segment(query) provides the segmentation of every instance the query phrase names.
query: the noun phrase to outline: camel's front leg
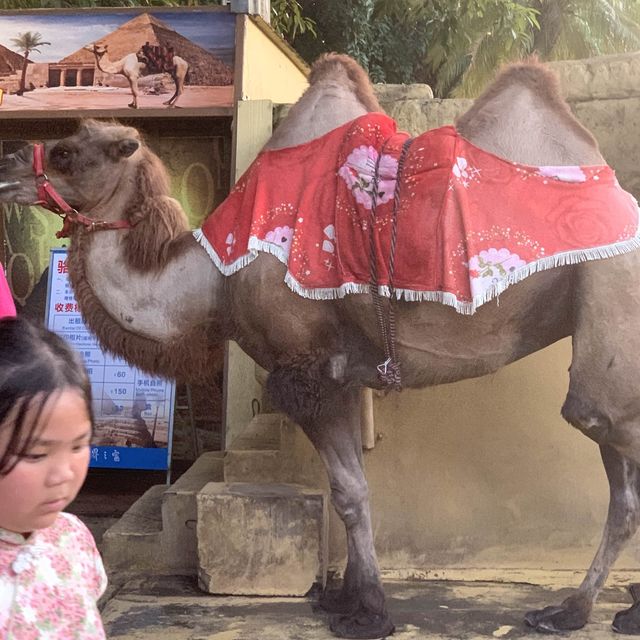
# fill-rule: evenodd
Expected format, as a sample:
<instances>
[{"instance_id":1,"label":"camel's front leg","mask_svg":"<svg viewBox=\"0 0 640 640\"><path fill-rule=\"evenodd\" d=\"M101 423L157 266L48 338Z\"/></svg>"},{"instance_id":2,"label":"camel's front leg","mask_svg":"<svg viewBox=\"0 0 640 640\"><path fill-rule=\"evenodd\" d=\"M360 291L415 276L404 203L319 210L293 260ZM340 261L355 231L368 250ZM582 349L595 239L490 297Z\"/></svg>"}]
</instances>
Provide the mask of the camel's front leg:
<instances>
[{"instance_id":1,"label":"camel's front leg","mask_svg":"<svg viewBox=\"0 0 640 640\"><path fill-rule=\"evenodd\" d=\"M610 501L607 519L601 543L592 563L582 583L577 591L558 606L550 606L538 611L529 612L525 618L526 622L540 631L550 633L579 629L586 624L596 599L605 582L611 568L626 544L636 531L640 522L640 470L636 464L623 456L610 446L601 446L601 453L610 486ZM624 632L640 632L640 614L635 606L628 610L617 615L614 624L616 630Z\"/></svg>"},{"instance_id":2,"label":"camel's front leg","mask_svg":"<svg viewBox=\"0 0 640 640\"><path fill-rule=\"evenodd\" d=\"M133 97L132 101L128 106L137 110L138 106L138 97L139 95L138 82L137 78L129 76L127 78L129 81L130 89Z\"/></svg>"},{"instance_id":3,"label":"camel's front leg","mask_svg":"<svg viewBox=\"0 0 640 640\"><path fill-rule=\"evenodd\" d=\"M332 619L331 630L340 637L353 638L379 638L392 633L394 628L387 611L373 542L367 484L363 471L359 411L360 396L359 389L343 389L331 380L327 385L307 378L303 373L279 370L270 375L268 387L275 403L301 426L317 450L325 465L330 481L332 502L346 529L348 558L342 590L334 602L341 613Z\"/></svg>"}]
</instances>

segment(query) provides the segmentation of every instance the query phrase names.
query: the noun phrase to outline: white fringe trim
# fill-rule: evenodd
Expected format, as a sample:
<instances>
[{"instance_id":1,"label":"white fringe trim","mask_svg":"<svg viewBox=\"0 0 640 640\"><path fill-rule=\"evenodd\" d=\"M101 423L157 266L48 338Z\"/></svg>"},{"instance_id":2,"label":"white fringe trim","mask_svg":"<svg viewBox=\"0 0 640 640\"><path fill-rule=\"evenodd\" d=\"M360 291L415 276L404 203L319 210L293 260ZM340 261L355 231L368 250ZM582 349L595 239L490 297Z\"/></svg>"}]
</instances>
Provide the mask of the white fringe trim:
<instances>
[{"instance_id":1,"label":"white fringe trim","mask_svg":"<svg viewBox=\"0 0 640 640\"><path fill-rule=\"evenodd\" d=\"M461 301L451 292L402 289L395 288L395 297L410 302L438 302L454 308L459 314L472 315L479 307L497 297L510 286L535 273L557 267L577 264L588 261L612 258L640 249L640 226L635 237L620 242L584 250L567 251L543 258L527 264L511 273L504 279L496 283L470 301ZM273 255L283 264L287 265L288 255L280 245L267 242L251 236L248 245L249 251L231 264L225 266L200 228L192 232L196 240L206 251L222 274L226 276L233 274L253 261L260 251ZM285 276L285 282L292 291L305 298L316 300L330 300L339 299L351 294L365 294L370 292L369 284L347 282L336 288L310 288L302 286L288 270ZM390 297L390 288L386 285L380 285L379 294L385 297Z\"/></svg>"}]
</instances>

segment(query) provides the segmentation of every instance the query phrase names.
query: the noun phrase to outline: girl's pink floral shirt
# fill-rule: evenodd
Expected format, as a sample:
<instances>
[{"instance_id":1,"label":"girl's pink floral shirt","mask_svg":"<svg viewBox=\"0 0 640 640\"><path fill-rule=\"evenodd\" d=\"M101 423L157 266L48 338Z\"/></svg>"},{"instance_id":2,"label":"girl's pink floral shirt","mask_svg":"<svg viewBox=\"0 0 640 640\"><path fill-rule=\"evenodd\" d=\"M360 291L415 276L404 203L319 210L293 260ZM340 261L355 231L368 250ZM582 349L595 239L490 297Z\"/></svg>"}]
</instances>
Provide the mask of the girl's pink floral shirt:
<instances>
[{"instance_id":1,"label":"girl's pink floral shirt","mask_svg":"<svg viewBox=\"0 0 640 640\"><path fill-rule=\"evenodd\" d=\"M52 526L33 532L28 538L0 528L0 637L4 640L104 640L105 635L96 602L106 589L107 580L100 556L91 533L79 519L71 514L61 513Z\"/></svg>"}]
</instances>

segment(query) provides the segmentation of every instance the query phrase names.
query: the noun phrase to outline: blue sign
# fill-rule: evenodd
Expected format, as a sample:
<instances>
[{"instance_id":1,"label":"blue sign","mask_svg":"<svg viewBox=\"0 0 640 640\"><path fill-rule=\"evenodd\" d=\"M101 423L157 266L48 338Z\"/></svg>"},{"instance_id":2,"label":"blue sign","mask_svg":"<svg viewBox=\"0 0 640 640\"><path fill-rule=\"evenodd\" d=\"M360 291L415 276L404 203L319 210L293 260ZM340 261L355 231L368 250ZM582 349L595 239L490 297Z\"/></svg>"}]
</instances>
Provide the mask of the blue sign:
<instances>
[{"instance_id":1,"label":"blue sign","mask_svg":"<svg viewBox=\"0 0 640 640\"><path fill-rule=\"evenodd\" d=\"M124 360L100 349L96 338L84 324L68 278L66 248L51 249L46 316L46 323L49 329L66 339L82 356L91 381L95 426L91 449L90 467L134 469L167 470L170 465L175 397L175 382L155 377L131 366Z\"/></svg>"}]
</instances>

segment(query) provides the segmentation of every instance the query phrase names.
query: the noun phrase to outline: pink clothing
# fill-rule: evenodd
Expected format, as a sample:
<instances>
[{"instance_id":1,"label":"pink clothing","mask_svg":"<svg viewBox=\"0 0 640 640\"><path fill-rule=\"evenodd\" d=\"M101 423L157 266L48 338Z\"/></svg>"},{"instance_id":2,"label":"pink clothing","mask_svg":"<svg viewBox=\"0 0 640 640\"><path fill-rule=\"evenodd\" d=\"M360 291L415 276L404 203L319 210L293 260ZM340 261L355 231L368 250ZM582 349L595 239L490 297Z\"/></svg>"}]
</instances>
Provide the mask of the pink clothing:
<instances>
[{"instance_id":1,"label":"pink clothing","mask_svg":"<svg viewBox=\"0 0 640 640\"><path fill-rule=\"evenodd\" d=\"M77 517L66 513L61 513L52 526L32 533L28 538L0 528L0 639L9 640L105 640L105 635L96 602L106 589L107 580L100 556L91 533Z\"/></svg>"},{"instance_id":2,"label":"pink clothing","mask_svg":"<svg viewBox=\"0 0 640 640\"><path fill-rule=\"evenodd\" d=\"M8 316L12 317L16 316L16 309L13 300L12 295L5 277L3 269L0 266L0 318Z\"/></svg>"}]
</instances>

